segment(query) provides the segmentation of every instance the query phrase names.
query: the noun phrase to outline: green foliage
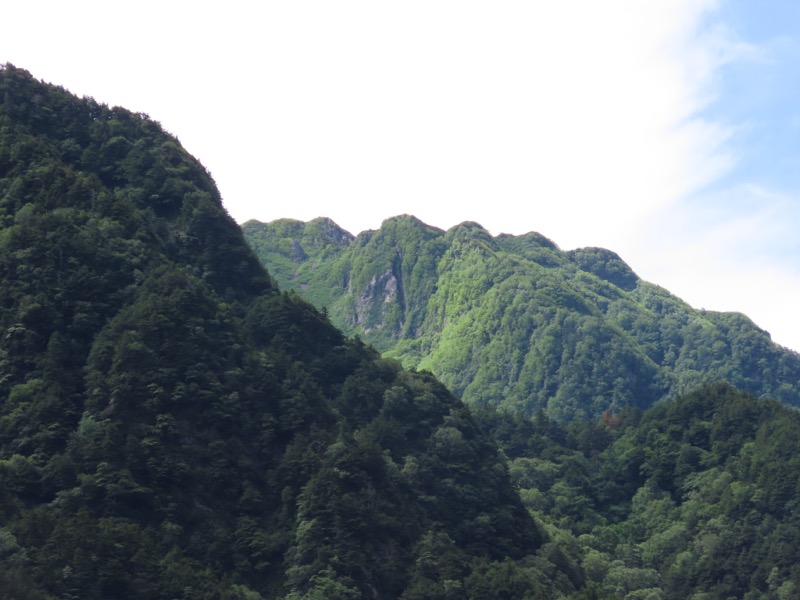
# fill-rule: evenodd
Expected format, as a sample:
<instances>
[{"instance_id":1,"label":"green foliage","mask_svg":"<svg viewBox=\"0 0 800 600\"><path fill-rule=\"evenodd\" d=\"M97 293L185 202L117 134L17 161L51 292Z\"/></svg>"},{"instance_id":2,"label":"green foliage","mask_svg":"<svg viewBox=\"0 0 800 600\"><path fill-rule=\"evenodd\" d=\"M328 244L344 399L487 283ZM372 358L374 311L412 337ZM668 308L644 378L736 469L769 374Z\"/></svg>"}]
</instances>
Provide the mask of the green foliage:
<instances>
[{"instance_id":1,"label":"green foliage","mask_svg":"<svg viewBox=\"0 0 800 600\"><path fill-rule=\"evenodd\" d=\"M539 418L533 423L486 409L476 415L513 458L509 469L529 509L545 527L560 549L577 562L602 598L781 598L798 588L800 573L796 566L796 553L800 543L800 523L797 518L800 414L773 401L763 401L725 385L715 385L655 406L642 414L607 415L598 422L574 422L565 428ZM604 432L597 442L586 445L586 439L597 438L598 429ZM530 436L533 440L527 447L520 442Z\"/></svg>"},{"instance_id":2,"label":"green foliage","mask_svg":"<svg viewBox=\"0 0 800 600\"><path fill-rule=\"evenodd\" d=\"M427 226L409 215L386 220L378 231L367 231L354 238L326 220L244 224L245 238L285 289L292 289L327 312L334 324L349 333L358 335L409 367L429 370L471 406L489 404L533 416L540 408L556 419L592 418L630 406L644 408L664 399L686 393L701 385L722 380L755 394L800 406L800 355L772 344L769 335L740 314L696 311L665 291L643 281L613 252L592 247L565 252L539 234L491 236L476 223L464 223L446 232Z\"/></svg>"},{"instance_id":3,"label":"green foliage","mask_svg":"<svg viewBox=\"0 0 800 600\"><path fill-rule=\"evenodd\" d=\"M791 409L717 383L684 396L678 392L717 377L787 402L796 402L797 355L781 350L741 315L695 312L662 290L640 281L613 253L592 248L564 254L539 234L493 237L473 222L442 232L404 215L354 239L327 220L247 226L254 232L275 232L261 247L277 259L278 291L224 211L209 174L150 118L80 99L8 65L0 69L0 588L6 597L40 600L55 598L226 598L405 598L792 598L798 591L800 417ZM439 372L412 371L333 327L337 323L368 338L405 362ZM472 414L443 384L476 405ZM299 292L320 303L319 311L299 298Z\"/></svg>"},{"instance_id":4,"label":"green foliage","mask_svg":"<svg viewBox=\"0 0 800 600\"><path fill-rule=\"evenodd\" d=\"M292 293L279 293L224 210L209 174L149 117L73 97L64 90L38 82L26 72L7 64L0 71L0 501L0 595L16 598L164 598L397 598L414 587L427 532L435 531L456 545L465 565L460 583L484 590L508 573L510 590L543 576L539 565L523 563L544 543L544 535L522 505L511 483L505 461L462 404L429 373L411 373L335 329L326 316ZM322 219L304 227L304 252L327 256L349 237Z\"/></svg>"}]
</instances>

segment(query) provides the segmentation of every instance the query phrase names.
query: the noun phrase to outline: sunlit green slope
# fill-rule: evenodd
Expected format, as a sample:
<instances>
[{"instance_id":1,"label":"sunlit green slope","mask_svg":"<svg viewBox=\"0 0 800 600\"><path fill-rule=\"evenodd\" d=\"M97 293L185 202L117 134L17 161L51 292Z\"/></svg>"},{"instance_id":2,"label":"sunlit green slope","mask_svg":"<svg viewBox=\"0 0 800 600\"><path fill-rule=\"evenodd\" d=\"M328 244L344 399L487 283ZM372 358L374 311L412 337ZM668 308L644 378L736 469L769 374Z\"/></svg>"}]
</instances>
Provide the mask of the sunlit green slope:
<instances>
[{"instance_id":1,"label":"sunlit green slope","mask_svg":"<svg viewBox=\"0 0 800 600\"><path fill-rule=\"evenodd\" d=\"M565 252L539 234L492 236L477 223L463 223L445 232L426 225L413 217L402 216L386 220L380 229L353 237L325 218L306 223L284 220L265 224L252 221L243 226L246 239L283 289L293 289L329 313L332 322L349 334L356 334L412 368L428 369L468 403L498 405L534 414L540 407L559 419L598 414L630 405L642 407L722 378L739 388L795 405L800 404L800 356L776 345L744 315L696 310L656 285L641 280L614 252L593 247Z\"/></svg>"}]
</instances>

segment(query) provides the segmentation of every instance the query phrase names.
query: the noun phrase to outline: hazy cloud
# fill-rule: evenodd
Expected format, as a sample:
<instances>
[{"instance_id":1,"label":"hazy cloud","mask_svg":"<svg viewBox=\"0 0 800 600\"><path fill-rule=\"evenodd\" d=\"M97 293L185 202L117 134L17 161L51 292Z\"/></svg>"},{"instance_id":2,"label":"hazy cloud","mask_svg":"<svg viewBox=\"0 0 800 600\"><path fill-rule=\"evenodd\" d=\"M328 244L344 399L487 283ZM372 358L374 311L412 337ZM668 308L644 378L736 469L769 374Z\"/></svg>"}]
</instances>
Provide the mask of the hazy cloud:
<instances>
[{"instance_id":1,"label":"hazy cloud","mask_svg":"<svg viewBox=\"0 0 800 600\"><path fill-rule=\"evenodd\" d=\"M401 213L409 213L444 228L465 220L479 221L494 233L539 231L565 248L598 244L618 251L641 275L674 291L697 306L744 310L760 324L773 317L791 318L784 308L748 295L755 287L774 296L797 291L795 272L773 256L788 248L786 222L796 217L794 190L777 188L760 176L772 167L756 158L769 155L769 142L752 134L763 129L766 117L751 110L787 72L779 68L798 46L791 36L744 39L725 18L726 3L709 0L575 0L560 2L409 1L400 3L343 0L185 5L144 0L137 2L15 2L4 8L5 27L0 43L0 57L75 92L151 114L207 165L220 187L228 210L238 220L329 216L354 233ZM800 161L785 136L785 165ZM748 77L762 77L757 86L748 85ZM800 349L800 330L790 342Z\"/></svg>"}]
</instances>

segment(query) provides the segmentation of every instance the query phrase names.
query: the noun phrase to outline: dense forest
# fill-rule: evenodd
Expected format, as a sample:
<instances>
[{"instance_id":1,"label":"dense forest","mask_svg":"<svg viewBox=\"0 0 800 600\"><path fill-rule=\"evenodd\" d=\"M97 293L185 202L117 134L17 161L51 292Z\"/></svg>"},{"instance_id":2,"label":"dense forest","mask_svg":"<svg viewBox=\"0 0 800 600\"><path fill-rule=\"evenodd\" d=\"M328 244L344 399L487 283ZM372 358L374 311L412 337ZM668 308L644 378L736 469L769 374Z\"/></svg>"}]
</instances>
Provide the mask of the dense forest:
<instances>
[{"instance_id":1,"label":"dense forest","mask_svg":"<svg viewBox=\"0 0 800 600\"><path fill-rule=\"evenodd\" d=\"M584 592L598 598L662 600L760 599L785 600L800 597L800 511L800 413L777 402L761 400L723 384L715 384L641 412L632 408L593 422L573 422L564 427L540 413L532 420L484 408L476 414L509 457L511 473L526 505L572 564L579 564L587 584Z\"/></svg>"},{"instance_id":2,"label":"dense forest","mask_svg":"<svg viewBox=\"0 0 800 600\"><path fill-rule=\"evenodd\" d=\"M698 313L632 274L615 255L598 249L564 253L539 235L493 238L471 223L444 233L404 217L387 223L419 232L414 246L380 246L380 232L354 238L328 221L282 223L288 234L270 239L280 251L269 275L229 217L209 172L152 118L71 94L11 65L0 66L0 597L18 600L93 599L511 599L632 600L798 597L800 573L795 557L800 546L800 414L765 394L793 403L798 392L789 378L797 357L774 346L742 316ZM547 384L557 401L526 403L487 382L486 400L463 404L444 383L469 397L467 390L425 370L426 326L435 314L462 327L434 338L444 357L447 336L476 335L461 318L477 307L508 314L495 333L527 321L526 335L547 327L559 352L536 360L562 360L565 372ZM580 362L611 348L630 359L623 374L643 381L613 403L602 377L583 382L578 375L606 364ZM426 276L464 257L484 287L452 286ZM358 275L339 258L370 243L388 250ZM556 321L539 324L523 290L545 289ZM674 332L672 351L697 367L693 377L658 355L665 332ZM344 333L334 325L347 301L355 304L357 318ZM493 281L519 285L520 305L507 303ZM682 391L721 374L754 394L720 383ZM356 296L325 296L325 281L337 281ZM420 355L414 369L362 342L363 338L405 360ZM520 271L486 273L479 256ZM699 328L718 345L710 350L688 334ZM577 384L598 389L584 409ZM665 401L652 405L651 375ZM534 263L542 268L540 280L525 271ZM537 366L527 354L511 364Z\"/></svg>"},{"instance_id":3,"label":"dense forest","mask_svg":"<svg viewBox=\"0 0 800 600\"><path fill-rule=\"evenodd\" d=\"M7 64L0 72L0 560L0 587L7 598L419 598L456 577L477 590L493 588L492 578L534 555L546 539L513 490L504 460L461 403L430 375L409 373L356 340L348 340L309 304L278 290L245 243L239 228L226 214L209 173L151 118L72 96L63 89L38 82L26 72ZM530 591L552 585L541 569L559 570L543 557Z\"/></svg>"},{"instance_id":4,"label":"dense forest","mask_svg":"<svg viewBox=\"0 0 800 600\"><path fill-rule=\"evenodd\" d=\"M292 289L328 313L332 322L350 335L357 335L408 367L429 370L468 404L499 406L531 416L542 408L548 416L565 422L573 418L598 418L605 411L616 412L627 406L645 408L662 399L673 398L722 379L741 389L800 407L800 355L777 345L743 314L696 310L657 285L642 281L618 255L606 249L586 248L565 252L539 233L492 236L477 223L464 223L444 232L409 216L387 219L380 229L352 236L324 217L308 222L280 220L265 224L253 220L242 225L246 239L283 289Z\"/></svg>"}]
</instances>

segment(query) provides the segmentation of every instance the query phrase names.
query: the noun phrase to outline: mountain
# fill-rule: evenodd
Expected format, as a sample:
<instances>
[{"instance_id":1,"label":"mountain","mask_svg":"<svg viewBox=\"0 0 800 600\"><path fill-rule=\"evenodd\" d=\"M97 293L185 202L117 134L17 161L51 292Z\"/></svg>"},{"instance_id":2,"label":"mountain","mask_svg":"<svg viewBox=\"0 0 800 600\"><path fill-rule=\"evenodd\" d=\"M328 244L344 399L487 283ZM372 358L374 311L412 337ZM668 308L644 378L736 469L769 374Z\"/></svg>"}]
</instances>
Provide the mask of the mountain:
<instances>
[{"instance_id":1,"label":"mountain","mask_svg":"<svg viewBox=\"0 0 800 600\"><path fill-rule=\"evenodd\" d=\"M524 507L510 479L506 461L460 401L429 373L413 373L334 328L323 314L293 294L280 292L244 241L241 230L225 212L210 174L150 117L74 96L11 65L0 66L0 587L3 597L19 599L165 598L290 599L561 597L583 587L583 572L560 552ZM331 224L321 223L320 246L304 250L322 259L329 246L349 241Z\"/></svg>"},{"instance_id":2,"label":"mountain","mask_svg":"<svg viewBox=\"0 0 800 600\"><path fill-rule=\"evenodd\" d=\"M287 235L264 238L260 250L276 253L274 275L267 274L222 206L210 174L150 117L79 98L8 64L0 69L0 596L16 600L120 599L459 600L761 598L784 600L799 595L800 415L794 408L717 383L642 410L630 406L566 423L538 409L532 417L485 403L470 410L427 371L408 371L329 322L347 304L339 289L362 290L349 300L363 332L382 343L421 343L436 309L470 333L469 312L507 306L497 336L522 320L526 301L542 290L558 323L530 327L570 327L599 348L640 348L647 332L676 331L673 346L697 362L738 352L734 363L719 362L717 374L753 362L762 373L793 361L742 316L695 312L656 287L640 281L614 254L600 249L563 253L540 235L492 237L473 223L442 232L407 217L391 220L380 231L354 238L327 220L280 223ZM697 319L703 334L732 346L707 349L683 318ZM357 270L341 259L356 248L368 248ZM318 310L288 290L287 280L326 309ZM537 277L496 269L538 264ZM655 325L646 320L662 314L677 325ZM705 377L699 374L676 383L668 393ZM591 347L580 352L603 366ZM448 294L414 311L446 288ZM596 330L611 332L592 342Z\"/></svg>"},{"instance_id":3,"label":"mountain","mask_svg":"<svg viewBox=\"0 0 800 600\"><path fill-rule=\"evenodd\" d=\"M644 407L694 390L697 386L721 380L761 397L772 397L791 405L800 406L800 355L773 343L769 335L741 314L696 310L662 288L640 279L616 253L601 248L584 248L565 252L539 233L492 236L477 223L465 222L445 232L406 215L385 220L380 229L353 236L328 219L244 223L244 237L284 290L292 289L325 311L333 323L348 334L358 336L412 369L429 370L468 404L498 406L531 416L541 409L558 420L598 416L629 406Z\"/></svg>"}]
</instances>

